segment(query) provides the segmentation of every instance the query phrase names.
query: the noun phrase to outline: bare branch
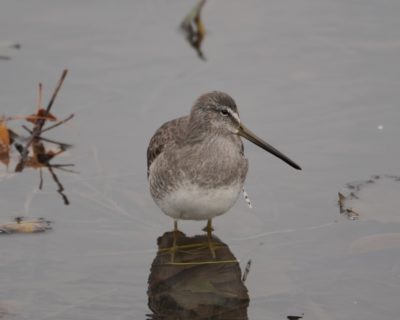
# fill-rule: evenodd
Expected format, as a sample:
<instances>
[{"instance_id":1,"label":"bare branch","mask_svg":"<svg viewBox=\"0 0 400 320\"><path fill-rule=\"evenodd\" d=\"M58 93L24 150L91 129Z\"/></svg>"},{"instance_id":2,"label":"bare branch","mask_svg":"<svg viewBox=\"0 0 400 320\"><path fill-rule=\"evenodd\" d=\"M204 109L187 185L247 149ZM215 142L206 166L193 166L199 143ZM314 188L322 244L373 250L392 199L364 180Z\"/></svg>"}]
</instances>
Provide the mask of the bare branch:
<instances>
[{"instance_id":1,"label":"bare branch","mask_svg":"<svg viewBox=\"0 0 400 320\"><path fill-rule=\"evenodd\" d=\"M70 116L65 119L60 121L53 125L42 130L41 133L43 133L52 129L56 127L65 123L74 117L74 114L71 114Z\"/></svg>"},{"instance_id":2,"label":"bare branch","mask_svg":"<svg viewBox=\"0 0 400 320\"><path fill-rule=\"evenodd\" d=\"M42 190L43 184L43 175L41 167L39 170L40 183L39 184L39 190Z\"/></svg>"},{"instance_id":3,"label":"bare branch","mask_svg":"<svg viewBox=\"0 0 400 320\"><path fill-rule=\"evenodd\" d=\"M33 129L31 136L25 146L21 152L21 158L15 169L15 172L20 172L24 169L27 158L29 153L28 149L34 140L35 139L41 134L42 130L43 127L47 119L39 119L36 123ZM62 74L57 85L49 102L45 111L44 116L46 118L49 113L52 106L58 93L67 74L68 70L66 69L65 69Z\"/></svg>"},{"instance_id":4,"label":"bare branch","mask_svg":"<svg viewBox=\"0 0 400 320\"><path fill-rule=\"evenodd\" d=\"M71 144L64 143L53 140L44 137L38 136L37 139L50 143L58 145L63 149L65 150L73 147L73 145ZM32 130L31 130L27 127L24 125L22 125L23 130L24 129L31 134L32 134Z\"/></svg>"},{"instance_id":5,"label":"bare branch","mask_svg":"<svg viewBox=\"0 0 400 320\"><path fill-rule=\"evenodd\" d=\"M67 197L63 192L65 190L63 186L59 180L57 176L54 172L51 166L49 164L47 167L55 183L57 184L58 188L57 192L62 196L65 205L69 205L70 203Z\"/></svg>"}]
</instances>

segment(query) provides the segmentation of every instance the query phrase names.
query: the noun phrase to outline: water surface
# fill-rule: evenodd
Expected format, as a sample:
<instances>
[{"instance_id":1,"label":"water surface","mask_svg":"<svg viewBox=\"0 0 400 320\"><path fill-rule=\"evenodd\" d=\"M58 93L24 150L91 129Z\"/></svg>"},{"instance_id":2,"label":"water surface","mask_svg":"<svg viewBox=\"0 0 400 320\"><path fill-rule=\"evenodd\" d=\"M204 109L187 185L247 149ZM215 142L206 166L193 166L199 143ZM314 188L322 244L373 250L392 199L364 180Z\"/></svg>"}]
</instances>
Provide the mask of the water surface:
<instances>
[{"instance_id":1,"label":"water surface","mask_svg":"<svg viewBox=\"0 0 400 320\"><path fill-rule=\"evenodd\" d=\"M216 234L239 261L242 273L248 259L253 261L245 284L250 298L248 319L286 319L288 315L304 315L304 319L398 319L400 285L400 252L398 206L399 183L384 181L361 194L360 219L352 222L340 215L337 205L337 193L349 182L366 180L372 175L398 175L400 171L398 146L400 110L398 105L400 77L399 1L338 1L210 1L204 6L203 19L208 33L203 48L208 61L201 61L176 30L180 21L193 5L193 1L14 1L4 0L0 12L0 40L20 42L23 46L8 60L0 61L0 113L7 115L28 115L35 109L37 82L42 81L47 102L62 69L69 68L69 74L54 105L54 112L62 118L74 113L74 120L54 131L52 138L74 143L75 147L61 157L61 161L75 163L78 174L59 173L71 205L64 206L49 175L45 173L44 190L38 192L38 171L27 170L22 174L0 171L0 220L5 223L20 215L32 218L44 217L53 221L53 231L39 234L0 236L0 311L0 316L19 319L144 319L149 312L147 291L151 264L157 253L157 239L172 228L172 221L157 208L147 191L145 151L151 135L164 121L187 113L196 97L209 90L223 90L235 97L242 119L248 127L301 165L304 171L298 172L254 146L245 144L250 166L246 187L254 208L250 210L243 199L228 213L214 220ZM203 222L182 222L179 227L189 236L202 234Z\"/></svg>"}]
</instances>

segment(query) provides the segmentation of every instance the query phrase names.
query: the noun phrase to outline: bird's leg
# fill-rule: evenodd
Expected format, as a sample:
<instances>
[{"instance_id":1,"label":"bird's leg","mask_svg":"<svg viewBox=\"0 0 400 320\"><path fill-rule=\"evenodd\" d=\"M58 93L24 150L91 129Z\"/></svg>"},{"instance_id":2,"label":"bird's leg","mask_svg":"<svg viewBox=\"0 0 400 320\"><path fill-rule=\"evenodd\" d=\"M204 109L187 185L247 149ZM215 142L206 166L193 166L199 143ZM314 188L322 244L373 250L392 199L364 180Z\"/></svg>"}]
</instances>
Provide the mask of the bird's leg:
<instances>
[{"instance_id":1,"label":"bird's leg","mask_svg":"<svg viewBox=\"0 0 400 320\"><path fill-rule=\"evenodd\" d=\"M207 221L207 225L206 226L203 230L207 232L208 239L209 238L213 237L212 236L212 231L214 231L213 227L212 226L212 219L208 219Z\"/></svg>"},{"instance_id":2,"label":"bird's leg","mask_svg":"<svg viewBox=\"0 0 400 320\"><path fill-rule=\"evenodd\" d=\"M208 245L213 259L216 259L216 255L214 246L212 242L212 231L214 230L212 227L212 219L208 219L207 222L207 227L206 225L205 230L207 233Z\"/></svg>"},{"instance_id":3,"label":"bird's leg","mask_svg":"<svg viewBox=\"0 0 400 320\"><path fill-rule=\"evenodd\" d=\"M175 256L175 252L176 252L178 248L177 244L178 232L178 224L177 220L174 220L173 240L173 245L172 245L170 253L171 253L171 262L174 262Z\"/></svg>"}]
</instances>

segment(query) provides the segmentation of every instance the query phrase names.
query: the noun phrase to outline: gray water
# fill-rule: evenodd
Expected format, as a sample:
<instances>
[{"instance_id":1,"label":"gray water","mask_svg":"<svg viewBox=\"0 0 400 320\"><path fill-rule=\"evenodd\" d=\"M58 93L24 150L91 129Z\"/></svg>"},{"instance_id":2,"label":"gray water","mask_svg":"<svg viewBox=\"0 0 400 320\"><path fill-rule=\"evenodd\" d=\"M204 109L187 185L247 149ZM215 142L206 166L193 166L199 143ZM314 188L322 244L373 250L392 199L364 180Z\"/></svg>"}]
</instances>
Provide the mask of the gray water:
<instances>
[{"instance_id":1,"label":"gray water","mask_svg":"<svg viewBox=\"0 0 400 320\"><path fill-rule=\"evenodd\" d=\"M37 83L42 81L47 102L63 68L70 70L52 110L60 118L75 113L75 119L51 132L51 138L73 143L75 147L58 158L59 162L74 163L80 174L58 173L72 205L64 206L51 177L44 173L44 190L38 191L38 172L26 169L22 175L0 170L0 223L10 222L15 216L42 217L53 221L53 230L39 234L0 236L0 311L0 317L19 319L143 319L149 314L147 288L150 267L157 253L157 238L172 229L172 221L159 210L149 195L146 174L146 148L151 135L164 121L188 113L192 103L202 93L212 90L227 91L236 101L243 121L248 127L301 165L304 171L298 172L250 143L244 145L251 166L245 186L253 205L251 210L241 198L234 208L214 221L216 235L227 244L243 269L250 258L253 263L245 284L251 301L247 311L249 319L285 319L289 315L304 315L304 319L334 320L399 319L400 253L399 183L383 176L400 174L400 108L398 104L400 97L400 2L396 0L332 1L248 1L230 0L208 1L204 8L203 17L207 32L203 48L208 61L201 61L176 29L195 1L20 1L2 0L0 10L0 41L16 41L22 44L21 50L13 52L11 60L0 60L0 115L27 115L35 111ZM364 188L353 205L360 213L359 221L351 221L339 214L337 195L349 182L366 180L373 174L382 175L382 179ZM179 228L189 235L202 234L203 222L182 222ZM10 122L9 126L22 133L19 122Z\"/></svg>"}]
</instances>

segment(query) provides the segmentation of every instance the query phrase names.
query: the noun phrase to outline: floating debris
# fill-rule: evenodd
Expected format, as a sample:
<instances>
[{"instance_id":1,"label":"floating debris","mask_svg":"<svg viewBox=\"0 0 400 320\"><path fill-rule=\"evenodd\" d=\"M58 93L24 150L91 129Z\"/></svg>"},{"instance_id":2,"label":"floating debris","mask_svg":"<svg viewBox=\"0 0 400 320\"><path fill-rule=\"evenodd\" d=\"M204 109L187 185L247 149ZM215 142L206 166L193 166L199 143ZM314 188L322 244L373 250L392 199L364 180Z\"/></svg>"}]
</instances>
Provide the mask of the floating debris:
<instances>
[{"instance_id":1,"label":"floating debris","mask_svg":"<svg viewBox=\"0 0 400 320\"><path fill-rule=\"evenodd\" d=\"M19 160L15 167L15 172L22 172L25 167L39 170L40 177L39 188L41 190L43 186L43 176L42 169L47 169L51 175L58 188L58 192L62 197L64 204L68 205L69 201L67 197L64 193L64 188L54 171L54 169L75 173L76 172L68 168L74 166L74 164L54 164L49 162L73 146L71 144L60 142L43 137L42 134L51 130L71 120L74 116L74 113L62 120L58 120L56 116L51 113L50 110L65 78L67 74L68 70L65 69L45 110L42 106L42 84L39 82L37 109L35 113L28 116L0 117L0 162L8 167L11 159L12 148L12 144L19 153ZM23 124L21 127L29 133L29 137L24 137L7 127L7 122L12 120L23 120L30 123L34 126L30 128ZM44 128L47 121L54 122L54 124ZM56 145L56 148L49 148L45 143Z\"/></svg>"},{"instance_id":2,"label":"floating debris","mask_svg":"<svg viewBox=\"0 0 400 320\"><path fill-rule=\"evenodd\" d=\"M41 108L40 106L37 114L38 118L33 127L30 137L20 153L21 153L21 158L15 169L16 172L21 172L24 168L29 152L29 148L34 140L41 136L42 132L44 132L43 127L46 123L47 117L58 93L65 78L69 70L65 69L62 74L54 92L44 112L40 112ZM39 112L41 116L39 119ZM41 88L40 84L38 88ZM49 128L45 129L49 131ZM38 94L41 96L41 93Z\"/></svg>"},{"instance_id":3,"label":"floating debris","mask_svg":"<svg viewBox=\"0 0 400 320\"><path fill-rule=\"evenodd\" d=\"M346 195L345 197L342 193L338 192L338 201L339 209L341 214L345 214L348 218L352 220L356 220L359 219L359 214L356 212L351 208L346 207L345 203L346 199ZM350 196L351 198L351 195Z\"/></svg>"},{"instance_id":4,"label":"floating debris","mask_svg":"<svg viewBox=\"0 0 400 320\"><path fill-rule=\"evenodd\" d=\"M35 220L27 220L23 217L16 217L14 223L2 224L0 226L0 233L6 234L19 233L33 233L44 232L53 228L50 227L51 222L43 218L39 218Z\"/></svg>"},{"instance_id":5,"label":"floating debris","mask_svg":"<svg viewBox=\"0 0 400 320\"><path fill-rule=\"evenodd\" d=\"M361 181L348 183L346 185L343 192L338 192L338 200L339 212L344 215L351 220L358 220L360 217L360 212L357 210L355 210L351 203L353 199L354 200L360 199L359 193L366 187L374 184L378 181L382 179L388 179L395 182L400 182L400 177L393 175L372 175L369 179Z\"/></svg>"},{"instance_id":6,"label":"floating debris","mask_svg":"<svg viewBox=\"0 0 400 320\"><path fill-rule=\"evenodd\" d=\"M344 203L346 198L342 193L338 192L338 198L339 196L338 202L340 213L344 213L345 212L345 208Z\"/></svg>"},{"instance_id":7,"label":"floating debris","mask_svg":"<svg viewBox=\"0 0 400 320\"><path fill-rule=\"evenodd\" d=\"M201 47L206 33L204 25L201 19L201 11L206 1L207 0L200 0L193 9L189 12L180 25L180 29L184 34L186 39L189 43L196 51L200 59L205 61L206 59L202 51Z\"/></svg>"},{"instance_id":8,"label":"floating debris","mask_svg":"<svg viewBox=\"0 0 400 320\"><path fill-rule=\"evenodd\" d=\"M43 177L42 168L48 169L48 170L52 177L54 182L57 184L58 188L57 192L62 196L65 205L69 205L69 199L64 193L64 188L62 184L55 173L53 169L58 169L64 171L76 173L75 172L66 168L67 167L75 166L72 164L51 164L50 160L64 152L66 149L61 147L57 150L46 150L42 142L36 140L32 143L33 155L28 157L26 162L26 166L35 169L39 170L40 183L39 181L39 190L42 190L43 184Z\"/></svg>"}]
</instances>

